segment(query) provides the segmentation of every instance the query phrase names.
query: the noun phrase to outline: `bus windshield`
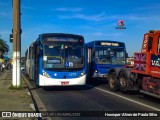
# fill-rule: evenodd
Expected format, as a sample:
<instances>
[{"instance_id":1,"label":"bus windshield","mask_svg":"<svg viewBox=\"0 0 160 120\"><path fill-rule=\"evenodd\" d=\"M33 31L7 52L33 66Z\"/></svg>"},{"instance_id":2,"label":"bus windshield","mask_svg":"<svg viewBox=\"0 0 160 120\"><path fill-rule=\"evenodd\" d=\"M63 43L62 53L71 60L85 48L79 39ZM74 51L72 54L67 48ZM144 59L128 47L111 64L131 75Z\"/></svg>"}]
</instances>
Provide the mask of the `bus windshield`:
<instances>
[{"instance_id":1,"label":"bus windshield","mask_svg":"<svg viewBox=\"0 0 160 120\"><path fill-rule=\"evenodd\" d=\"M44 44L43 47L43 67L46 68L50 69L51 68L60 68L65 69L72 68L83 68L84 66L84 59L83 61L84 53L84 47L82 43L76 42L55 42L51 44Z\"/></svg>"},{"instance_id":2,"label":"bus windshield","mask_svg":"<svg viewBox=\"0 0 160 120\"><path fill-rule=\"evenodd\" d=\"M98 64L105 64L120 65L125 65L126 61L125 57L125 53L126 53L124 48L117 48L101 47L95 47L95 62Z\"/></svg>"}]
</instances>

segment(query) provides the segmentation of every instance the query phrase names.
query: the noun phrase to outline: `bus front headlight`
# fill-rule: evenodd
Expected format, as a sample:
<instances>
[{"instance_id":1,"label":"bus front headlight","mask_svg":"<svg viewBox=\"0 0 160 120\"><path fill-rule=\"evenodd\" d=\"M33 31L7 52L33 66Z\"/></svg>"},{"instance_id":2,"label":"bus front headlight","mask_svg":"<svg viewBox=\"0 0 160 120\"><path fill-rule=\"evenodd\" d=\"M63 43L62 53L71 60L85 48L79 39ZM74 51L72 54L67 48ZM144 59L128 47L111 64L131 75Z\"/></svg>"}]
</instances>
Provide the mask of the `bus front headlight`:
<instances>
[{"instance_id":1,"label":"bus front headlight","mask_svg":"<svg viewBox=\"0 0 160 120\"><path fill-rule=\"evenodd\" d=\"M86 72L82 71L79 77L81 77L85 75L85 73Z\"/></svg>"},{"instance_id":2,"label":"bus front headlight","mask_svg":"<svg viewBox=\"0 0 160 120\"><path fill-rule=\"evenodd\" d=\"M43 71L43 76L50 78L51 78L49 74L47 72Z\"/></svg>"}]
</instances>

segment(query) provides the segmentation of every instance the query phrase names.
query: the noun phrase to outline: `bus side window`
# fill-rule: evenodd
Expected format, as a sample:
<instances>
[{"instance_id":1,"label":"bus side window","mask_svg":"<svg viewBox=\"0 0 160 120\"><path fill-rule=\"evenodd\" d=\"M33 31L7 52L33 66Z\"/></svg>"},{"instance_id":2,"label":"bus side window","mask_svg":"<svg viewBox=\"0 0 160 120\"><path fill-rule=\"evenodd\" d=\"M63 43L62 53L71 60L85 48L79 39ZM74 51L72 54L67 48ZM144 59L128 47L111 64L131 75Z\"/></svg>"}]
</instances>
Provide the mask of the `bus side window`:
<instances>
[{"instance_id":1,"label":"bus side window","mask_svg":"<svg viewBox=\"0 0 160 120\"><path fill-rule=\"evenodd\" d=\"M160 37L159 35L158 44L158 51L156 52L160 53Z\"/></svg>"}]
</instances>

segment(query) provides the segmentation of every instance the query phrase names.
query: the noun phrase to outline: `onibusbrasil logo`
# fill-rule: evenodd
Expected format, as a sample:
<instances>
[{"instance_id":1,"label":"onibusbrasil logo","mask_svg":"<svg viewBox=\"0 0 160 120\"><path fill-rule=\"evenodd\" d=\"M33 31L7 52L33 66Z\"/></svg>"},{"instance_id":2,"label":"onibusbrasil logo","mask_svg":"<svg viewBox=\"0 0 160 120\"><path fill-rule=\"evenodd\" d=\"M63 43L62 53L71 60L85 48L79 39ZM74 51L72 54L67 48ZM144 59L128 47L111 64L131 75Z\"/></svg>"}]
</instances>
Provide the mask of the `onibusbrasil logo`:
<instances>
[{"instance_id":1,"label":"onibusbrasil logo","mask_svg":"<svg viewBox=\"0 0 160 120\"><path fill-rule=\"evenodd\" d=\"M117 25L116 29L126 29L124 20L119 20L117 21Z\"/></svg>"}]
</instances>

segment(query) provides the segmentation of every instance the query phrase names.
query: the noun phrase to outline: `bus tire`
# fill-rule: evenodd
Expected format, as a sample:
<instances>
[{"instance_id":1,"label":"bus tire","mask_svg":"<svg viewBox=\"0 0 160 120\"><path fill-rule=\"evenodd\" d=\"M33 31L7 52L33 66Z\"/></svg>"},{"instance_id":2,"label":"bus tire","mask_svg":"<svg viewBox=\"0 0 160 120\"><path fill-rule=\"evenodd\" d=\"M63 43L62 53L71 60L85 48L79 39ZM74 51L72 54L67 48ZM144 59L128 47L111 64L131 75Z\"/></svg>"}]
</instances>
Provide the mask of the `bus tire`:
<instances>
[{"instance_id":1,"label":"bus tire","mask_svg":"<svg viewBox=\"0 0 160 120\"><path fill-rule=\"evenodd\" d=\"M113 72L109 74L108 77L108 81L110 90L115 92L116 90L117 92L119 87L118 86L118 81L115 73Z\"/></svg>"},{"instance_id":2,"label":"bus tire","mask_svg":"<svg viewBox=\"0 0 160 120\"><path fill-rule=\"evenodd\" d=\"M129 84L128 80L129 80L127 73L124 71L122 71L119 76L119 80L120 88L121 92L122 92L126 93L128 90Z\"/></svg>"}]
</instances>

